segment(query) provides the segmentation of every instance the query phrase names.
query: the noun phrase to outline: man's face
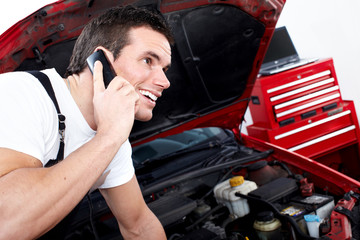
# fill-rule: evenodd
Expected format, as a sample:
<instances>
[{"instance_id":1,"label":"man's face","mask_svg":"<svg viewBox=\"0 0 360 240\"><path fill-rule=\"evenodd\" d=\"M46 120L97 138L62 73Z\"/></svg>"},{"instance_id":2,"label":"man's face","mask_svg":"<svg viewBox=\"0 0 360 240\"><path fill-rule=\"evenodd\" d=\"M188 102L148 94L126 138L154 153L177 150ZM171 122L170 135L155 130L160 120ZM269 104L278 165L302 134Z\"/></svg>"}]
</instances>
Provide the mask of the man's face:
<instances>
[{"instance_id":1,"label":"man's face","mask_svg":"<svg viewBox=\"0 0 360 240\"><path fill-rule=\"evenodd\" d=\"M142 121L149 121L152 117L152 112L156 104L156 100L162 95L163 90L167 89L170 85L165 73L171 62L171 50L170 45L165 36L147 27L138 27L130 30L129 35L130 44L129 44L122 49L119 57L114 62L113 67L117 75L121 76L131 83L134 87L140 98L138 104L137 110L135 114L135 119Z\"/></svg>"}]
</instances>

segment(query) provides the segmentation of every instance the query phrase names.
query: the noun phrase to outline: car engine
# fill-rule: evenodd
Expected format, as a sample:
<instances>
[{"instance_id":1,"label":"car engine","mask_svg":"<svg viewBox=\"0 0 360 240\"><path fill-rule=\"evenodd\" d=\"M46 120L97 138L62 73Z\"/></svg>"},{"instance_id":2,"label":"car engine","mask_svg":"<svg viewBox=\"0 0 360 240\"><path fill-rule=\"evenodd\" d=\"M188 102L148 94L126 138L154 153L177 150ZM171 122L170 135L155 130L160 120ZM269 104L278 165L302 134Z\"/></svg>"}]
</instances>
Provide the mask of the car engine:
<instances>
[{"instance_id":1,"label":"car engine","mask_svg":"<svg viewBox=\"0 0 360 240\"><path fill-rule=\"evenodd\" d=\"M360 239L360 213L358 205L359 193L349 192L342 196L334 195L328 189L320 188L313 183L306 173L294 173L290 167L279 159L271 159L272 150L260 151L238 144L232 132L218 128L195 129L178 135L143 144L133 149L133 158L137 176L145 201L163 225L169 240L213 240L272 239L276 240L299 239ZM122 239L117 223L99 192L95 191L81 205L77 215L73 219L67 239Z\"/></svg>"}]
</instances>

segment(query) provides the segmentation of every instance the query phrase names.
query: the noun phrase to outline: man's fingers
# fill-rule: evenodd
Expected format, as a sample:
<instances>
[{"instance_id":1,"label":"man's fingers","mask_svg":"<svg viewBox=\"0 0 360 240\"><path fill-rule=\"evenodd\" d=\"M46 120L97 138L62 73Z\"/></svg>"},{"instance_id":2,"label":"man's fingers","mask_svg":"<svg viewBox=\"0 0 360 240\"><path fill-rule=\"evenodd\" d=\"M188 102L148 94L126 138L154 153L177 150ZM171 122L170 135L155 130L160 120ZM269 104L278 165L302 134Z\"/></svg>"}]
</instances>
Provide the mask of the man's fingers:
<instances>
[{"instance_id":1,"label":"man's fingers","mask_svg":"<svg viewBox=\"0 0 360 240\"><path fill-rule=\"evenodd\" d=\"M94 71L93 75L94 85L94 92L101 92L105 90L105 88L103 80L103 67L101 62L100 61L96 61L94 65Z\"/></svg>"},{"instance_id":2,"label":"man's fingers","mask_svg":"<svg viewBox=\"0 0 360 240\"><path fill-rule=\"evenodd\" d=\"M134 88L129 82L122 78L118 76L109 84L108 89L112 92L121 92L122 95L129 95L133 90L135 94ZM94 69L93 74L94 72L93 78L94 90L94 94L98 93L106 91L105 90L105 85L103 79L103 66L101 62L100 61L96 61L94 65Z\"/></svg>"}]
</instances>

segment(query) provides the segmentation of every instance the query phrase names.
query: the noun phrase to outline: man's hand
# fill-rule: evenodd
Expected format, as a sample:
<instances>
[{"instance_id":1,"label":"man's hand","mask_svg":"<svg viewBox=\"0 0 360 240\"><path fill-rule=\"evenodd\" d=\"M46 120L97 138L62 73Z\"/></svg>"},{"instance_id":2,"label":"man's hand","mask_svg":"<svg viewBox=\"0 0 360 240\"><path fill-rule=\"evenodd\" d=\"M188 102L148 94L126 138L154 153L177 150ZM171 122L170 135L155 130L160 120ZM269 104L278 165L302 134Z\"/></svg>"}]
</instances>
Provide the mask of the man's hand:
<instances>
[{"instance_id":1,"label":"man's hand","mask_svg":"<svg viewBox=\"0 0 360 240\"><path fill-rule=\"evenodd\" d=\"M134 120L136 103L140 99L134 88L130 83L120 76L116 76L110 83L107 89L105 89L102 71L102 65L100 61L96 61L94 68L94 95L93 99L95 120L97 127L97 133L106 135L111 134L111 136L119 138L119 142L122 144L129 136Z\"/></svg>"}]
</instances>

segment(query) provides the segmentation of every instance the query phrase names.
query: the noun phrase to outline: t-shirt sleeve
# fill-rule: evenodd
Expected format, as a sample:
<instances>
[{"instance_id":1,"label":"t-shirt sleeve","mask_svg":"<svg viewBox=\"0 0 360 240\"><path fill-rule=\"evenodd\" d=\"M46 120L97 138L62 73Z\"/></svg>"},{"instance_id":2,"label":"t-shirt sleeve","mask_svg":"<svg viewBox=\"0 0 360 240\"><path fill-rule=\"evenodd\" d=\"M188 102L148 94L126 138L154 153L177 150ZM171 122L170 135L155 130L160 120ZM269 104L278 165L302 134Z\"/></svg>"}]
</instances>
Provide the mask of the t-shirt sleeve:
<instances>
[{"instance_id":1,"label":"t-shirt sleeve","mask_svg":"<svg viewBox=\"0 0 360 240\"><path fill-rule=\"evenodd\" d=\"M1 114L0 129L0 147L12 149L32 156L38 159L43 163L46 152L47 145L45 142L49 134L49 124L54 116L49 115L47 109L52 108L51 104L44 93L41 85L39 86L32 77L27 76L27 73L18 73L16 74L7 74L0 77L0 110Z\"/></svg>"},{"instance_id":2,"label":"t-shirt sleeve","mask_svg":"<svg viewBox=\"0 0 360 240\"><path fill-rule=\"evenodd\" d=\"M131 155L132 155L131 143L127 139L121 147L116 155L102 175L97 182L94 188L109 188L118 186L127 183L133 176L135 171L134 170L132 159Z\"/></svg>"}]
</instances>

